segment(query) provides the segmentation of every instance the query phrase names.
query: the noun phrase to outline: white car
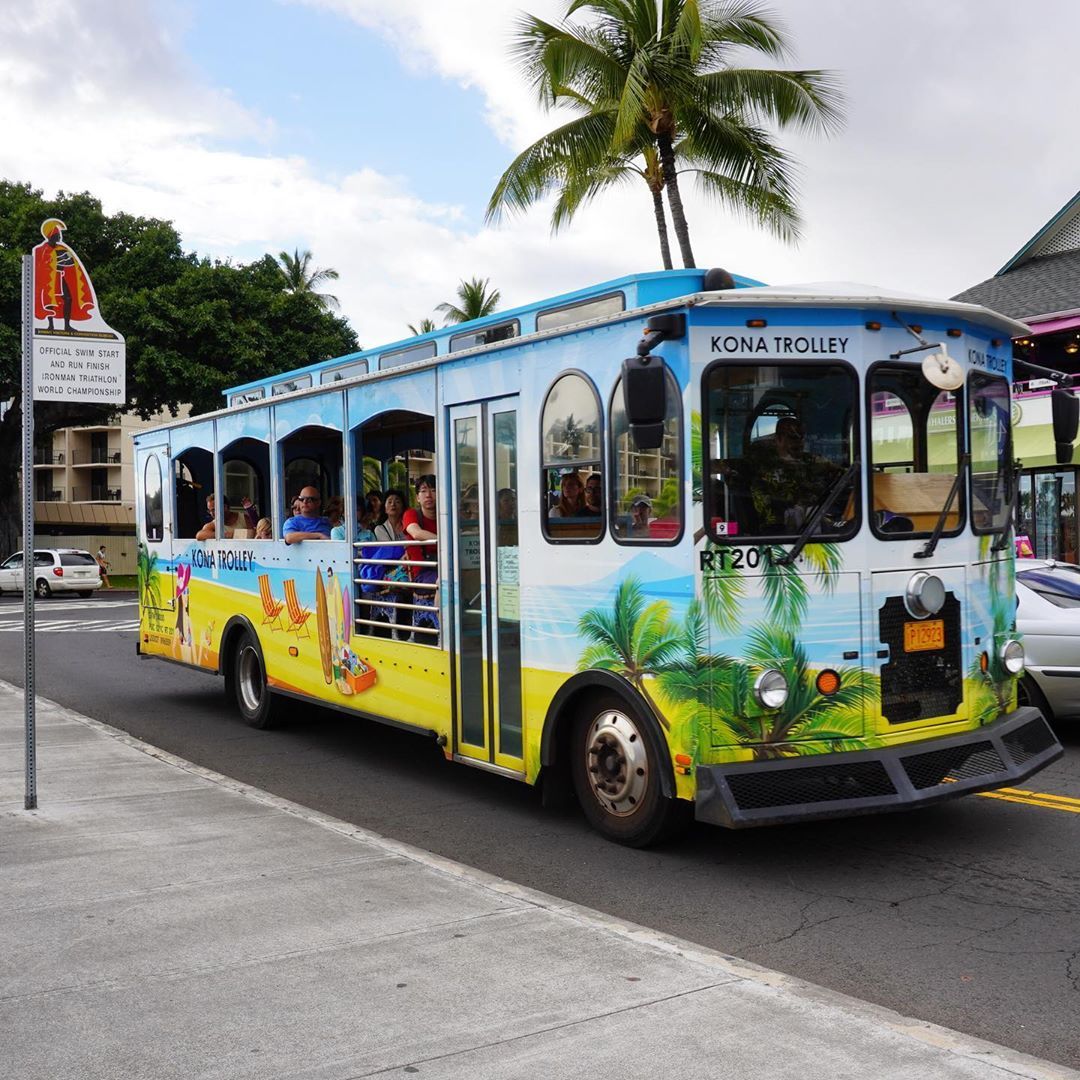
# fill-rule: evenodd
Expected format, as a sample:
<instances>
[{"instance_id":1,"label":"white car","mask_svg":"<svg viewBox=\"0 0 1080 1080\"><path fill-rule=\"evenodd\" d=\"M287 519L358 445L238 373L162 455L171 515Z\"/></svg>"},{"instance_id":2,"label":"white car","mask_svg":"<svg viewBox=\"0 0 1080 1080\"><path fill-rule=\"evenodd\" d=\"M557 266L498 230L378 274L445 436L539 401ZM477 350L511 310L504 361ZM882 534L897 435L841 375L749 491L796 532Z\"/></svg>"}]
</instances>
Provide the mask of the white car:
<instances>
[{"instance_id":1,"label":"white car","mask_svg":"<svg viewBox=\"0 0 1080 1080\"><path fill-rule=\"evenodd\" d=\"M89 597L102 586L100 571L95 558L86 550L57 548L34 550L34 594L43 599L59 592L75 592L78 596ZM22 592L24 581L23 553L19 551L0 564L0 592Z\"/></svg>"},{"instance_id":2,"label":"white car","mask_svg":"<svg viewBox=\"0 0 1080 1080\"><path fill-rule=\"evenodd\" d=\"M1017 563L1017 629L1023 636L1026 670L1020 684L1020 704L1030 704L1040 708L1049 721L1080 718L1080 567L1072 564L1022 558Z\"/></svg>"}]
</instances>

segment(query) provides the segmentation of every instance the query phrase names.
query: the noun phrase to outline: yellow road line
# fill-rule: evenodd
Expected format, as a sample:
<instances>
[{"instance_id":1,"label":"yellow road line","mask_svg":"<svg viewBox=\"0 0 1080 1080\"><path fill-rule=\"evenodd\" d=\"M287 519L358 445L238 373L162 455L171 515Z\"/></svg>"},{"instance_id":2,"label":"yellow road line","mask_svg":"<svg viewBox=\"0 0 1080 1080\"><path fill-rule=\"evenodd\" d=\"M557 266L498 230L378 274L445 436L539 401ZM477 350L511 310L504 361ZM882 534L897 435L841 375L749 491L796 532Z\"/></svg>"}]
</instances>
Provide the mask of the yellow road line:
<instances>
[{"instance_id":1,"label":"yellow road line","mask_svg":"<svg viewBox=\"0 0 1080 1080\"><path fill-rule=\"evenodd\" d=\"M1080 799L1070 797L1011 788L1003 788L995 791L980 792L979 795L989 798L1075 813L1080 814Z\"/></svg>"}]
</instances>

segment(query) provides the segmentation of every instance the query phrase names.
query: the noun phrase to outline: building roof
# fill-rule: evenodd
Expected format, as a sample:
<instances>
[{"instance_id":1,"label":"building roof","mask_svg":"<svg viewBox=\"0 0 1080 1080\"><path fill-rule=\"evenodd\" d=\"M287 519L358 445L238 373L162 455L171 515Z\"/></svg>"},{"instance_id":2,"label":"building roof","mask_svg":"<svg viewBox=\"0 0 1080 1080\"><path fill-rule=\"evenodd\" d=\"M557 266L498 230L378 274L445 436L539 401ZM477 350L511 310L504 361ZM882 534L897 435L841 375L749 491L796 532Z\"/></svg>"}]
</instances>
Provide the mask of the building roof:
<instances>
[{"instance_id":1,"label":"building roof","mask_svg":"<svg viewBox=\"0 0 1080 1080\"><path fill-rule=\"evenodd\" d=\"M1015 266L1015 259L996 275L957 294L953 300L979 304L1018 319L1028 320L1035 316L1080 308L1080 247L1071 250L1030 258Z\"/></svg>"}]
</instances>

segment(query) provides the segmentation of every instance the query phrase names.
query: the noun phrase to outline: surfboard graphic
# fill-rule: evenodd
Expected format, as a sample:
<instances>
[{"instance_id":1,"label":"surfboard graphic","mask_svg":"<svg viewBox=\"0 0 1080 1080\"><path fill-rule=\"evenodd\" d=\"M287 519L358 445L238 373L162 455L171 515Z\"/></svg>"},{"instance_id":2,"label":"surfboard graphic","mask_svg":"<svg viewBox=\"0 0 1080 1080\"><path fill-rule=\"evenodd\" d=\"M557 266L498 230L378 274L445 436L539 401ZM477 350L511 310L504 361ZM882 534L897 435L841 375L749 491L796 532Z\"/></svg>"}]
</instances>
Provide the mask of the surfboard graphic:
<instances>
[{"instance_id":1,"label":"surfboard graphic","mask_svg":"<svg viewBox=\"0 0 1080 1080\"><path fill-rule=\"evenodd\" d=\"M316 619L318 630L321 663L324 680L327 685L333 682L332 648L333 648L329 623L327 600L321 569L317 567L316 574Z\"/></svg>"}]
</instances>

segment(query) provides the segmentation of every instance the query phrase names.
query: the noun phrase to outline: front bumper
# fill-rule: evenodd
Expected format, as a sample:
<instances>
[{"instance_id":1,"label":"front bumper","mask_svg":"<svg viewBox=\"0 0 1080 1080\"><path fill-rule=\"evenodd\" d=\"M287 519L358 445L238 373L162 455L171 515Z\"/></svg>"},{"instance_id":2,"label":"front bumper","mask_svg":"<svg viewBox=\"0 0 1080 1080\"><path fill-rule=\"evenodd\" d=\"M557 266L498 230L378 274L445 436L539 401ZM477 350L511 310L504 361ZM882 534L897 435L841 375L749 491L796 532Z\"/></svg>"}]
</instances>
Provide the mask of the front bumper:
<instances>
[{"instance_id":1,"label":"front bumper","mask_svg":"<svg viewBox=\"0 0 1080 1080\"><path fill-rule=\"evenodd\" d=\"M986 726L959 735L871 750L697 767L696 820L734 828L900 810L928 804L974 792L1012 785L1029 777L1062 755L1063 749L1038 709L1024 706Z\"/></svg>"}]
</instances>

